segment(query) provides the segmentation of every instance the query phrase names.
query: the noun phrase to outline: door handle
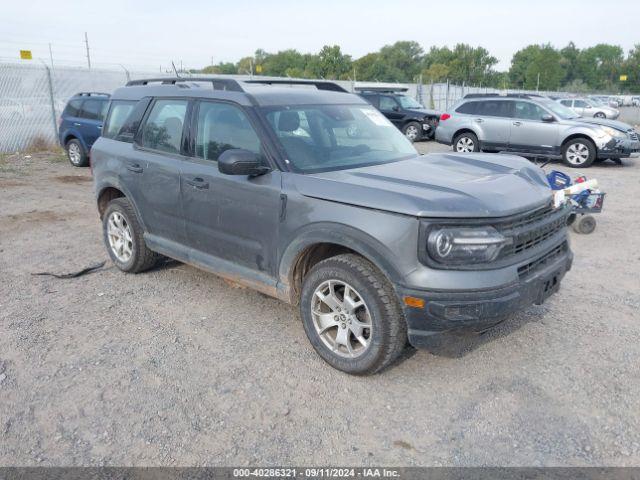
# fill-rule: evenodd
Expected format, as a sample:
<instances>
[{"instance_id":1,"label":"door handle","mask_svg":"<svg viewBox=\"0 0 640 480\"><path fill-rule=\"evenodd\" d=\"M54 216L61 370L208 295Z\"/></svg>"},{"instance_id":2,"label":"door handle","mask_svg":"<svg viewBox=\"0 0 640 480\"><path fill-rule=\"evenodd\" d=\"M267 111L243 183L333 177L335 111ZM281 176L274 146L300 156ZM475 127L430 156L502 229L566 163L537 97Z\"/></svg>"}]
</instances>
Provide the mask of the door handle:
<instances>
[{"instance_id":1,"label":"door handle","mask_svg":"<svg viewBox=\"0 0 640 480\"><path fill-rule=\"evenodd\" d=\"M75 125L73 126L81 126L81 123L76 122L72 123Z\"/></svg>"},{"instance_id":2,"label":"door handle","mask_svg":"<svg viewBox=\"0 0 640 480\"><path fill-rule=\"evenodd\" d=\"M517 121L512 123L514 124L513 125L517 126L521 126L522 124L521 122Z\"/></svg>"},{"instance_id":3,"label":"door handle","mask_svg":"<svg viewBox=\"0 0 640 480\"><path fill-rule=\"evenodd\" d=\"M134 172L135 173L141 173L143 172L143 168L138 164L128 164L126 168L130 171Z\"/></svg>"},{"instance_id":4,"label":"door handle","mask_svg":"<svg viewBox=\"0 0 640 480\"><path fill-rule=\"evenodd\" d=\"M100 130L102 130L103 126L104 125L99 125L96 127Z\"/></svg>"},{"instance_id":5,"label":"door handle","mask_svg":"<svg viewBox=\"0 0 640 480\"><path fill-rule=\"evenodd\" d=\"M185 180L186 183L191 186L198 189L208 189L209 187L209 183L204 181L201 177L197 177L190 180Z\"/></svg>"},{"instance_id":6,"label":"door handle","mask_svg":"<svg viewBox=\"0 0 640 480\"><path fill-rule=\"evenodd\" d=\"M482 123L484 120L482 118L478 118L474 120L478 123Z\"/></svg>"}]
</instances>

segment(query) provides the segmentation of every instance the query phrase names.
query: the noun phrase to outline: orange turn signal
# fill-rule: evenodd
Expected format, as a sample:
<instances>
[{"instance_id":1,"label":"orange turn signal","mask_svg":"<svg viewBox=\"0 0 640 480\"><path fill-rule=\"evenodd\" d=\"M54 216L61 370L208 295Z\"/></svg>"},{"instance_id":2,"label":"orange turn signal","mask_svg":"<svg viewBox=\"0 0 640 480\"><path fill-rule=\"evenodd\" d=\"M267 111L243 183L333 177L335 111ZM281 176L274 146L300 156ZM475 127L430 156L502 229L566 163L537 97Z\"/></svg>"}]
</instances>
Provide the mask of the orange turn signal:
<instances>
[{"instance_id":1,"label":"orange turn signal","mask_svg":"<svg viewBox=\"0 0 640 480\"><path fill-rule=\"evenodd\" d=\"M409 296L405 296L403 299L405 305L406 305L413 308L424 308L425 304L425 300L418 298Z\"/></svg>"}]
</instances>

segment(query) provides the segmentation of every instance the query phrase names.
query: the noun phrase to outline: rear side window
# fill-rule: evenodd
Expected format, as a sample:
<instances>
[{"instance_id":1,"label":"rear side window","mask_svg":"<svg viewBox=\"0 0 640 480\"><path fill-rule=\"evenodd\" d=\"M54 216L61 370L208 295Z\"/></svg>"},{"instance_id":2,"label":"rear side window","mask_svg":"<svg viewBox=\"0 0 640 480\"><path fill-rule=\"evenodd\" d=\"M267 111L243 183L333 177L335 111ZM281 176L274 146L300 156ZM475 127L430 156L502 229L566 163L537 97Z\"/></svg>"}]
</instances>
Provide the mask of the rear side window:
<instances>
[{"instance_id":1,"label":"rear side window","mask_svg":"<svg viewBox=\"0 0 640 480\"><path fill-rule=\"evenodd\" d=\"M512 115L511 109L513 102L511 101L499 100L488 100L486 101L478 102L476 114L484 116L505 117L511 117Z\"/></svg>"},{"instance_id":2,"label":"rear side window","mask_svg":"<svg viewBox=\"0 0 640 480\"><path fill-rule=\"evenodd\" d=\"M109 101L105 100L90 99L83 102L80 113L80 117L93 120L102 120L105 115L108 102Z\"/></svg>"},{"instance_id":3,"label":"rear side window","mask_svg":"<svg viewBox=\"0 0 640 480\"><path fill-rule=\"evenodd\" d=\"M560 103L565 106L570 107L572 106L572 101L570 100L561 100Z\"/></svg>"},{"instance_id":4,"label":"rear side window","mask_svg":"<svg viewBox=\"0 0 640 480\"><path fill-rule=\"evenodd\" d=\"M368 102L373 105L373 106L378 107L379 102L378 101L378 95L366 94L362 94L361 96Z\"/></svg>"},{"instance_id":5,"label":"rear side window","mask_svg":"<svg viewBox=\"0 0 640 480\"><path fill-rule=\"evenodd\" d=\"M66 107L63 113L63 116L78 117L80 112L80 108L82 103L81 99L70 100Z\"/></svg>"},{"instance_id":6,"label":"rear side window","mask_svg":"<svg viewBox=\"0 0 640 480\"><path fill-rule=\"evenodd\" d=\"M477 107L478 102L468 102L459 106L456 110L457 113L468 114L472 114L476 113Z\"/></svg>"},{"instance_id":7,"label":"rear side window","mask_svg":"<svg viewBox=\"0 0 640 480\"><path fill-rule=\"evenodd\" d=\"M145 147L169 153L179 153L181 142L183 129L188 102L186 100L160 99L155 102L149 115L142 129L142 145Z\"/></svg>"},{"instance_id":8,"label":"rear side window","mask_svg":"<svg viewBox=\"0 0 640 480\"><path fill-rule=\"evenodd\" d=\"M105 137L114 139L118 136L134 108L136 102L130 101L112 101L107 120L103 130L103 136ZM130 141L132 140L133 136L131 134Z\"/></svg>"},{"instance_id":9,"label":"rear side window","mask_svg":"<svg viewBox=\"0 0 640 480\"><path fill-rule=\"evenodd\" d=\"M202 102L199 107L196 140L196 156L208 160L217 161L219 156L228 149L244 149L260 155L261 147L259 138L249 121L245 113L239 108L229 104L209 102Z\"/></svg>"}]
</instances>

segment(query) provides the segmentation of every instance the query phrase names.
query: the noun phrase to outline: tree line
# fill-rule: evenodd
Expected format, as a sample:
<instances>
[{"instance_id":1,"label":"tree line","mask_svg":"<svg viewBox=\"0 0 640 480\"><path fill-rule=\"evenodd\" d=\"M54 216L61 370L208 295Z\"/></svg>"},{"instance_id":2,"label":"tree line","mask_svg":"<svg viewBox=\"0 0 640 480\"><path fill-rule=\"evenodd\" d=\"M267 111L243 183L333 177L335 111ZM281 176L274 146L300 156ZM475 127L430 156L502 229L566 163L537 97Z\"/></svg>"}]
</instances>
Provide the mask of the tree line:
<instances>
[{"instance_id":1,"label":"tree line","mask_svg":"<svg viewBox=\"0 0 640 480\"><path fill-rule=\"evenodd\" d=\"M640 92L640 43L626 54L620 46L603 44L581 49L572 42L560 50L550 44L530 45L514 53L509 71L497 71L498 59L483 47L459 43L452 48L432 46L427 52L416 41L399 41L356 59L342 51L338 45L325 46L316 54L304 53L291 49L270 53L260 49L252 56L245 57L236 62L223 62L205 67L199 73L236 74L247 74L301 78L411 83L419 81L426 83L449 81L453 83L497 88L554 90L566 90L575 92L602 91L613 93Z\"/></svg>"}]
</instances>

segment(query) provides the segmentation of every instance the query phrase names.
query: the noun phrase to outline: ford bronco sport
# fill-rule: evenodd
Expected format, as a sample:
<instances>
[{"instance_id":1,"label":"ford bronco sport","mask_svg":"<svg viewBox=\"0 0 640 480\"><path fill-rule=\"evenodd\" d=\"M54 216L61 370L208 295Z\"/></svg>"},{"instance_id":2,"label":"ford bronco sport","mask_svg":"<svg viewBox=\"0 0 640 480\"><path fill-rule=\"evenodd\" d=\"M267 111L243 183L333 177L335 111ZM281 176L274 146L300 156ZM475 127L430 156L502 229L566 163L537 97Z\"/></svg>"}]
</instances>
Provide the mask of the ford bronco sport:
<instances>
[{"instance_id":1,"label":"ford bronco sport","mask_svg":"<svg viewBox=\"0 0 640 480\"><path fill-rule=\"evenodd\" d=\"M333 367L356 375L377 372L390 364L409 343L419 348L434 333L463 329L484 331L532 303L540 303L556 291L572 260L566 233L567 208L554 208L544 172L518 156L449 153L420 156L408 140L374 107L330 82L283 82L302 85L279 86L277 82L222 79L162 79L133 81L113 93L102 137L95 143L92 154L96 196L108 253L119 270L136 273L151 269L162 255L199 267L299 306L305 332L318 354Z\"/></svg>"}]
</instances>

